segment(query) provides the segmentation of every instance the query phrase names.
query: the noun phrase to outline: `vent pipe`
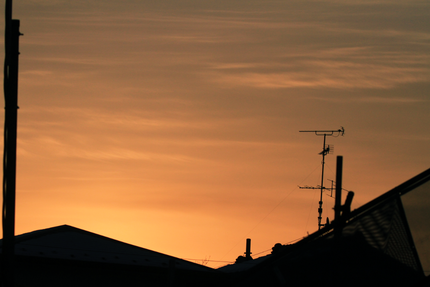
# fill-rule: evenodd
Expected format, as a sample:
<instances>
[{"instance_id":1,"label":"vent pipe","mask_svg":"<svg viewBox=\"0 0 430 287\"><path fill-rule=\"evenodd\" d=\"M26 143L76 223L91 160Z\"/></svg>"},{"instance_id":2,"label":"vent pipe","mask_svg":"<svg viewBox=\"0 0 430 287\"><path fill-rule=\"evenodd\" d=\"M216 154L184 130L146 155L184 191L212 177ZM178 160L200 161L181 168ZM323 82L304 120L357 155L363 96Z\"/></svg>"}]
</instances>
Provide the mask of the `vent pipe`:
<instances>
[{"instance_id":1,"label":"vent pipe","mask_svg":"<svg viewBox=\"0 0 430 287\"><path fill-rule=\"evenodd\" d=\"M342 206L341 207L342 187L342 180L343 160L343 156L337 156L336 167L336 178L335 199L335 209L334 207L335 213L335 219L334 217L335 222L339 223L341 214Z\"/></svg>"},{"instance_id":2,"label":"vent pipe","mask_svg":"<svg viewBox=\"0 0 430 287\"><path fill-rule=\"evenodd\" d=\"M251 240L249 237L246 241L246 251L245 255L247 260L248 260L252 259L251 254L252 254L251 251Z\"/></svg>"}]
</instances>

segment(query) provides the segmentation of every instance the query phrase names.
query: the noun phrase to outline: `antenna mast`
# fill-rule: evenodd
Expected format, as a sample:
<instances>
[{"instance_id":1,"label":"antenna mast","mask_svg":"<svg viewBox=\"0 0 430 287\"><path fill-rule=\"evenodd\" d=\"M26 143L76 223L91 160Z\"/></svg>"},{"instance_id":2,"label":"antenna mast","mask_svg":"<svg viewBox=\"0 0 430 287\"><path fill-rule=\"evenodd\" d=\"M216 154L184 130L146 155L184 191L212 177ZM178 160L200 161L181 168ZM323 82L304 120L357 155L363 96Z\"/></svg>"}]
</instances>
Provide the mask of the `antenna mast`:
<instances>
[{"instance_id":1,"label":"antenna mast","mask_svg":"<svg viewBox=\"0 0 430 287\"><path fill-rule=\"evenodd\" d=\"M323 201L323 193L324 189L326 189L324 186L324 172L325 160L325 156L333 151L333 147L329 145L326 145L326 137L329 136L333 136L338 137L339 135L343 136L345 131L343 127L339 128L341 129L335 130L322 130L298 131L301 132L311 132L318 136L323 136L323 150L318 154L322 155L322 167L321 184L319 187L310 189L320 189L320 197L318 211L319 216L318 217L318 230L320 230L325 224L321 224L322 215L323 207L322 209Z\"/></svg>"}]
</instances>

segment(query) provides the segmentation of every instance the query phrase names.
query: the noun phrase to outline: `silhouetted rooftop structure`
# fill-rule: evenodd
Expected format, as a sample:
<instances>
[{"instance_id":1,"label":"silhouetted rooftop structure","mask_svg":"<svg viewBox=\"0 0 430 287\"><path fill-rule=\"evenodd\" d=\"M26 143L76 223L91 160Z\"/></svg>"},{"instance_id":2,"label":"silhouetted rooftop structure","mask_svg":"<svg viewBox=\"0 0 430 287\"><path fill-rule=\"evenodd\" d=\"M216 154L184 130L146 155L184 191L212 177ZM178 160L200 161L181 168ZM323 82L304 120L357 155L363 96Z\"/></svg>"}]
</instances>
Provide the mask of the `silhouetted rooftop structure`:
<instances>
[{"instance_id":1,"label":"silhouetted rooftop structure","mask_svg":"<svg viewBox=\"0 0 430 287\"><path fill-rule=\"evenodd\" d=\"M155 286L200 286L214 274L219 272L211 268L150 250L121 242L110 238L67 225L63 225L16 236L15 250L16 254L16 283L20 286L140 286L144 285Z\"/></svg>"},{"instance_id":2,"label":"silhouetted rooftop structure","mask_svg":"<svg viewBox=\"0 0 430 287\"><path fill-rule=\"evenodd\" d=\"M424 271L430 275L430 244L428 240L430 233L428 225L430 218L430 169L429 169L361 207L342 216L338 222L334 222L294 244L290 245L275 245L271 254L256 260L223 267L219 269L229 274L230 278L225 286L391 286L430 286L429 277L425 278ZM411 228L407 222L411 222ZM422 267L420 257L423 263Z\"/></svg>"},{"instance_id":3,"label":"silhouetted rooftop structure","mask_svg":"<svg viewBox=\"0 0 430 287\"><path fill-rule=\"evenodd\" d=\"M128 244L74 227L66 225L36 231L16 236L16 266L15 270L16 286L197 286L396 286L430 286L429 277L425 277L424 271L428 274L430 267L429 252L430 248L428 223L430 218L430 169L429 169L359 208L350 212L316 232L291 245L276 244L269 255L214 269L160 253ZM250 258L250 246L246 251Z\"/></svg>"}]
</instances>

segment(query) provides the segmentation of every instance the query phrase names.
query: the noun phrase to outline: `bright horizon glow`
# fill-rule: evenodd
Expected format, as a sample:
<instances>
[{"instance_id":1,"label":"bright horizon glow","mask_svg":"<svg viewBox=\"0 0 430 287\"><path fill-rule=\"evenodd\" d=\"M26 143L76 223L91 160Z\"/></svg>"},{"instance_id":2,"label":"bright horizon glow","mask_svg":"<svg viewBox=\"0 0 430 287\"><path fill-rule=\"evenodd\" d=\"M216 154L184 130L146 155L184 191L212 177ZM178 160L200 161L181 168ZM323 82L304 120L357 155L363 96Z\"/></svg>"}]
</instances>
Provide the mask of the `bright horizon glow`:
<instances>
[{"instance_id":1,"label":"bright horizon glow","mask_svg":"<svg viewBox=\"0 0 430 287\"><path fill-rule=\"evenodd\" d=\"M298 131L346 128L344 137L327 137L327 144L334 145L334 154L326 156L325 183L335 178L336 155L344 155L343 188L356 192L352 207L357 208L430 167L430 123L429 109L430 95L430 22L430 4L419 1L289 1L285 2L249 1L147 1L38 1L24 0L14 2L13 18L21 20L19 86L16 234L67 224L145 248L217 267L233 261L245 252L246 238L252 238L252 255L270 251L274 244L291 242L317 230L319 190L300 190L297 185L320 185L322 137ZM333 199L324 194L323 218L333 219Z\"/></svg>"}]
</instances>

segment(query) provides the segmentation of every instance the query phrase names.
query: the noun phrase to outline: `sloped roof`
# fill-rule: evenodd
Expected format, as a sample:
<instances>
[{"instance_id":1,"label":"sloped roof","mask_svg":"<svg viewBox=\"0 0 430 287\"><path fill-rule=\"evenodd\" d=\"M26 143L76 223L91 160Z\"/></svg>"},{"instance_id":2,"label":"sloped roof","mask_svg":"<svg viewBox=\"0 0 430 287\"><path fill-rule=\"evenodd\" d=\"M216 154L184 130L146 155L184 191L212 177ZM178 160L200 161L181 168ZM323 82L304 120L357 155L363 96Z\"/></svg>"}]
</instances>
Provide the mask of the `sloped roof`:
<instances>
[{"instance_id":1,"label":"sloped roof","mask_svg":"<svg viewBox=\"0 0 430 287\"><path fill-rule=\"evenodd\" d=\"M208 267L177 258L147 249L132 245L100 235L68 225L63 225L22 234L15 237L15 254L18 256L25 256L73 260L117 264L165 268L174 262L175 268L196 271L213 271L213 269Z\"/></svg>"},{"instance_id":2,"label":"sloped roof","mask_svg":"<svg viewBox=\"0 0 430 287\"><path fill-rule=\"evenodd\" d=\"M262 256L255 259L250 260L241 262L239 263L230 264L223 266L222 266L217 269L225 273L232 273L245 271L256 266L264 261L268 259L273 255L269 254L268 255Z\"/></svg>"},{"instance_id":3,"label":"sloped roof","mask_svg":"<svg viewBox=\"0 0 430 287\"><path fill-rule=\"evenodd\" d=\"M423 269L421 263L415 244L413 236L418 236L418 234L412 234L410 228L409 223L412 219L405 212L403 198L407 195L416 193L420 189L425 188L424 198L430 205L430 169L428 169L378 197L350 213L347 217L342 218L340 223L335 222L304 239L304 241L309 241L324 237L327 238L335 235L336 229L340 224L342 237L349 236L358 232L362 234L368 244L381 251L385 254L422 273ZM428 224L421 224L421 232L427 230L426 234L430 234ZM423 195L419 200L424 200ZM407 205L408 209L413 208ZM428 211L430 206L426 206ZM420 192L422 196L424 192Z\"/></svg>"},{"instance_id":4,"label":"sloped roof","mask_svg":"<svg viewBox=\"0 0 430 287\"><path fill-rule=\"evenodd\" d=\"M227 286L234 286L240 283L249 286L279 286L277 285L306 286L318 285L323 286L383 286L387 285L408 286L419 282L425 277L409 226L402 201L402 196L415 193L411 191L420 189L421 201L423 197L430 199L430 168L420 174L366 204L322 229L292 245L286 245L267 256L262 261L251 263L245 262L237 264L241 267L228 266L220 269L225 272L234 271L240 272ZM426 223L421 229L429 229Z\"/></svg>"}]
</instances>

